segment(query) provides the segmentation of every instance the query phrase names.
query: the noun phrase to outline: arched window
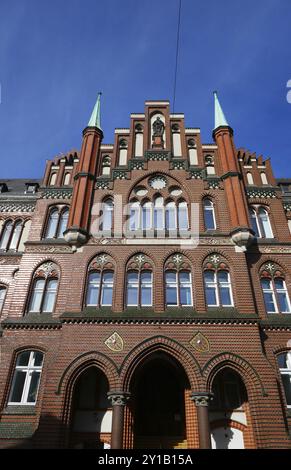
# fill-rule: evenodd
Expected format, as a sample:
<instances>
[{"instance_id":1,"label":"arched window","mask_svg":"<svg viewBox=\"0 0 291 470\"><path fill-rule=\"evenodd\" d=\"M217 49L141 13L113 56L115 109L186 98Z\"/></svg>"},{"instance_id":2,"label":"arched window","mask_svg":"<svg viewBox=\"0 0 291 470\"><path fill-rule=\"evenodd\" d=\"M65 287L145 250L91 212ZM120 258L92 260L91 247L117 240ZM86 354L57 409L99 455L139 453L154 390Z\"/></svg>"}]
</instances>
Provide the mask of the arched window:
<instances>
[{"instance_id":1,"label":"arched window","mask_svg":"<svg viewBox=\"0 0 291 470\"><path fill-rule=\"evenodd\" d=\"M267 177L265 172L261 172L261 180L263 185L268 185L268 182Z\"/></svg>"},{"instance_id":2,"label":"arched window","mask_svg":"<svg viewBox=\"0 0 291 470\"><path fill-rule=\"evenodd\" d=\"M71 176L72 175L68 172L66 172L64 176L63 185L65 185L66 186L70 184Z\"/></svg>"},{"instance_id":3,"label":"arched window","mask_svg":"<svg viewBox=\"0 0 291 470\"><path fill-rule=\"evenodd\" d=\"M121 139L119 143L119 165L122 166L126 165L127 163L127 154L128 144L127 140L123 139Z\"/></svg>"},{"instance_id":4,"label":"arched window","mask_svg":"<svg viewBox=\"0 0 291 470\"><path fill-rule=\"evenodd\" d=\"M165 225L164 224L165 217L164 212L165 212L164 207L164 198L160 196L159 196L155 198L154 205L154 229L157 230L164 230Z\"/></svg>"},{"instance_id":5,"label":"arched window","mask_svg":"<svg viewBox=\"0 0 291 470\"><path fill-rule=\"evenodd\" d=\"M171 201L167 203L165 207L165 224L166 230L176 230L177 228L177 213L176 206L174 201Z\"/></svg>"},{"instance_id":6,"label":"arched window","mask_svg":"<svg viewBox=\"0 0 291 470\"><path fill-rule=\"evenodd\" d=\"M217 270L219 271L211 270L205 270L204 273L205 293L206 301L208 307L215 307L219 306L226 307L233 306L233 301L231 285L229 272L225 270Z\"/></svg>"},{"instance_id":7,"label":"arched window","mask_svg":"<svg viewBox=\"0 0 291 470\"><path fill-rule=\"evenodd\" d=\"M133 231L137 231L140 227L140 203L137 201L135 201L130 204L129 227L132 232Z\"/></svg>"},{"instance_id":8,"label":"arched window","mask_svg":"<svg viewBox=\"0 0 291 470\"><path fill-rule=\"evenodd\" d=\"M190 165L197 165L198 163L197 147L196 144L195 140L192 138L191 137L188 141L188 149Z\"/></svg>"},{"instance_id":9,"label":"arched window","mask_svg":"<svg viewBox=\"0 0 291 470\"><path fill-rule=\"evenodd\" d=\"M43 363L43 353L36 351L25 351L18 354L8 401L8 405L33 405L36 403Z\"/></svg>"},{"instance_id":10,"label":"arched window","mask_svg":"<svg viewBox=\"0 0 291 470\"><path fill-rule=\"evenodd\" d=\"M152 204L150 201L146 201L142 206L142 229L145 230L150 230L152 227Z\"/></svg>"},{"instance_id":11,"label":"arched window","mask_svg":"<svg viewBox=\"0 0 291 470\"><path fill-rule=\"evenodd\" d=\"M143 128L141 124L136 124L135 129L135 157L142 157L143 155Z\"/></svg>"},{"instance_id":12,"label":"arched window","mask_svg":"<svg viewBox=\"0 0 291 470\"><path fill-rule=\"evenodd\" d=\"M6 293L7 290L5 286L0 286L0 314L2 311L5 299Z\"/></svg>"},{"instance_id":13,"label":"arched window","mask_svg":"<svg viewBox=\"0 0 291 470\"><path fill-rule=\"evenodd\" d=\"M58 284L58 269L56 265L51 262L47 262L40 266L36 272L33 279L28 308L28 313L51 313L54 311L56 300Z\"/></svg>"},{"instance_id":14,"label":"arched window","mask_svg":"<svg viewBox=\"0 0 291 470\"><path fill-rule=\"evenodd\" d=\"M86 299L86 306L88 307L92 306L96 307L105 306L112 306L113 292L113 277L114 273L110 270L101 270L99 271L93 271L89 272L88 277Z\"/></svg>"},{"instance_id":15,"label":"arched window","mask_svg":"<svg viewBox=\"0 0 291 470\"><path fill-rule=\"evenodd\" d=\"M17 220L14 222L10 220L5 223L2 233L0 245L0 249L5 250L13 250L17 251L19 248L19 244L24 224L25 223L21 220Z\"/></svg>"},{"instance_id":16,"label":"arched window","mask_svg":"<svg viewBox=\"0 0 291 470\"><path fill-rule=\"evenodd\" d=\"M215 230L216 228L216 224L214 208L213 202L209 199L205 198L203 201L204 218L204 222L206 230Z\"/></svg>"},{"instance_id":17,"label":"arched window","mask_svg":"<svg viewBox=\"0 0 291 470\"><path fill-rule=\"evenodd\" d=\"M166 293L166 306L193 306L192 295L192 288L191 273L187 271L166 271L165 275Z\"/></svg>"},{"instance_id":18,"label":"arched window","mask_svg":"<svg viewBox=\"0 0 291 470\"><path fill-rule=\"evenodd\" d=\"M247 172L246 177L247 175L247 182L249 185L253 185L254 183L253 177L251 172Z\"/></svg>"},{"instance_id":19,"label":"arched window","mask_svg":"<svg viewBox=\"0 0 291 470\"><path fill-rule=\"evenodd\" d=\"M53 172L55 173L52 173L50 178L49 185L51 186L55 185L57 177L57 173Z\"/></svg>"},{"instance_id":20,"label":"arched window","mask_svg":"<svg viewBox=\"0 0 291 470\"><path fill-rule=\"evenodd\" d=\"M286 401L287 405L287 408L291 408L291 351L289 351L281 354L277 356L277 360L280 372L282 382L285 394Z\"/></svg>"},{"instance_id":21,"label":"arched window","mask_svg":"<svg viewBox=\"0 0 291 470\"><path fill-rule=\"evenodd\" d=\"M64 238L63 234L67 227L68 220L69 214L69 209L66 207L53 207L49 212L45 234L44 238L48 239L51 238Z\"/></svg>"},{"instance_id":22,"label":"arched window","mask_svg":"<svg viewBox=\"0 0 291 470\"><path fill-rule=\"evenodd\" d=\"M273 238L273 234L270 222L269 217L268 211L264 208L260 206L261 207L254 208L256 207L251 208L249 213L252 226L252 228L258 238Z\"/></svg>"},{"instance_id":23,"label":"arched window","mask_svg":"<svg viewBox=\"0 0 291 470\"><path fill-rule=\"evenodd\" d=\"M113 221L114 207L112 199L108 199L103 202L102 207L103 214L102 217L102 222L101 226L103 231L111 231L113 228Z\"/></svg>"},{"instance_id":24,"label":"arched window","mask_svg":"<svg viewBox=\"0 0 291 470\"><path fill-rule=\"evenodd\" d=\"M289 294L288 293L285 281L283 278L277 277L272 278L268 277L261 277L261 285L263 292L265 304L266 309L267 313L291 313Z\"/></svg>"},{"instance_id":25,"label":"arched window","mask_svg":"<svg viewBox=\"0 0 291 470\"><path fill-rule=\"evenodd\" d=\"M153 278L152 271L147 270L134 271L132 270L127 272L127 279L126 286L127 284L126 305L131 306L145 307L152 306L153 300L152 301L153 282Z\"/></svg>"},{"instance_id":26,"label":"arched window","mask_svg":"<svg viewBox=\"0 0 291 470\"><path fill-rule=\"evenodd\" d=\"M102 175L108 176L109 174L110 176L111 159L111 158L107 155L103 157L102 164Z\"/></svg>"},{"instance_id":27,"label":"arched window","mask_svg":"<svg viewBox=\"0 0 291 470\"><path fill-rule=\"evenodd\" d=\"M180 201L178 204L178 226L180 231L187 230L188 230L189 226L188 214L188 210L186 201Z\"/></svg>"}]
</instances>

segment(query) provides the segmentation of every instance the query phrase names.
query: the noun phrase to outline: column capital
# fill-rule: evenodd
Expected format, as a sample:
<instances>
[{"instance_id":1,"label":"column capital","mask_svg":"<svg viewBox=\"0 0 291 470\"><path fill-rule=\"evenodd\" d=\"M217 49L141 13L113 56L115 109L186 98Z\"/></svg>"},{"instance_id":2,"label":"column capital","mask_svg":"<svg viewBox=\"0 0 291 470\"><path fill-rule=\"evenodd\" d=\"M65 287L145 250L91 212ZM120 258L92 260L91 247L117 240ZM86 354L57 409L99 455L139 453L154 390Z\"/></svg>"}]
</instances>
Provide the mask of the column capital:
<instances>
[{"instance_id":1,"label":"column capital","mask_svg":"<svg viewBox=\"0 0 291 470\"><path fill-rule=\"evenodd\" d=\"M130 397L131 394L129 392L119 391L113 391L107 393L107 396L110 401L112 406L118 405L125 406Z\"/></svg>"},{"instance_id":2,"label":"column capital","mask_svg":"<svg viewBox=\"0 0 291 470\"><path fill-rule=\"evenodd\" d=\"M191 399L195 404L197 406L208 406L211 399L212 401L213 397L213 394L208 392L193 392L191 395Z\"/></svg>"}]
</instances>

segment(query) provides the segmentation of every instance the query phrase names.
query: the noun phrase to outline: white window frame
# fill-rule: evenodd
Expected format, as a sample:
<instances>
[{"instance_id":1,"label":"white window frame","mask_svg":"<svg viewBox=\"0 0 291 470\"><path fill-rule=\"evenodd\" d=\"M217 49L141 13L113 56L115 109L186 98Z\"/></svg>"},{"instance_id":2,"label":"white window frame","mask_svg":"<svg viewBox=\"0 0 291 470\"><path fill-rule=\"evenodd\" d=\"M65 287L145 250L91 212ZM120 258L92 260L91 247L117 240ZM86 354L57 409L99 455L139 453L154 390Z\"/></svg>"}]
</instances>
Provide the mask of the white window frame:
<instances>
[{"instance_id":1,"label":"white window frame","mask_svg":"<svg viewBox=\"0 0 291 470\"><path fill-rule=\"evenodd\" d=\"M204 198L206 199L203 199L203 207L204 223L206 231L215 230L216 230L217 227L215 214L214 205L212 200L208 198ZM213 220L214 224L214 228L212 229L208 229L206 225L206 211L208 211L212 213ZM209 204L211 205L206 205L207 202L211 203Z\"/></svg>"},{"instance_id":2,"label":"white window frame","mask_svg":"<svg viewBox=\"0 0 291 470\"><path fill-rule=\"evenodd\" d=\"M275 279L271 279L266 277L264 277L260 279L265 279L269 281L271 286L269 289L263 288L261 284L266 312L269 314L275 314L279 313L284 314L291 314L291 305L289 295L286 284L285 280L282 278L277 278L282 280L283 282L284 287L281 289L277 289L276 285L275 284ZM287 302L289 309L289 311L283 312L280 310L279 305L278 293L282 293L286 294ZM265 297L265 293L271 293L273 300L275 308L275 311L268 311L266 305Z\"/></svg>"},{"instance_id":3,"label":"white window frame","mask_svg":"<svg viewBox=\"0 0 291 470\"><path fill-rule=\"evenodd\" d=\"M44 356L42 352L33 350L34 351L30 351L30 355L29 360L27 366L19 366L15 365L14 372L13 380L11 386L10 392L9 394L8 405L18 405L33 406L36 404L40 385L41 376L43 365L44 360ZM26 373L25 379L22 392L21 401L19 402L14 402L10 401L10 397L11 397L14 389L16 378L16 371L21 371ZM30 387L33 372L40 372L40 374L36 393L35 402L27 402L28 395ZM41 366L34 366L34 353L38 352L42 354L42 362ZM28 351L21 351L17 356L16 361L16 365L19 356L23 353Z\"/></svg>"},{"instance_id":4,"label":"white window frame","mask_svg":"<svg viewBox=\"0 0 291 470\"><path fill-rule=\"evenodd\" d=\"M291 358L290 361L290 368L280 368L279 366L280 376L284 375L288 375L290 378L290 382L291 380ZM279 354L280 357L283 354L291 355L291 351L287 351L287 352ZM284 385L282 379L281 381L284 392L284 397L285 395L285 390ZM291 403L289 406L287 403L287 399L286 401L286 405L288 409L291 409Z\"/></svg>"},{"instance_id":5,"label":"white window frame","mask_svg":"<svg viewBox=\"0 0 291 470\"><path fill-rule=\"evenodd\" d=\"M172 269L169 269L165 271L165 303L167 308L178 307L193 307L193 292L192 277L192 273L188 270L186 270L176 271ZM182 286L190 287L191 299L191 303L189 304L182 304L181 301L181 295L180 290ZM171 287L175 287L176 291L177 304L168 304L167 301L167 288L168 284ZM183 283L183 281L181 284L180 278L180 274L181 272L185 272L189 273L189 281ZM175 275L175 281L171 282L167 281L167 273L174 273Z\"/></svg>"},{"instance_id":6,"label":"white window frame","mask_svg":"<svg viewBox=\"0 0 291 470\"><path fill-rule=\"evenodd\" d=\"M133 269L126 272L126 307L141 307L145 308L154 306L153 305L153 272L149 269L143 269L139 271ZM151 292L151 303L149 304L142 304L142 286L150 286ZM128 300L128 288L129 286L133 287L138 290L137 291L137 303L129 303ZM151 280L143 283L141 278L143 272L148 272L151 276ZM137 275L137 280L135 281L130 281L129 283L128 276L131 273L136 273Z\"/></svg>"},{"instance_id":7,"label":"white window frame","mask_svg":"<svg viewBox=\"0 0 291 470\"><path fill-rule=\"evenodd\" d=\"M226 282L222 282L218 280L218 276L217 275L219 271L214 271L210 269L204 271L204 273L208 271L210 271L214 272L214 281L210 282L206 282L205 278L205 274L204 276L205 294L206 306L209 307L222 307L229 308L234 307L234 302L232 288L230 275L229 271L225 270L219 270L225 272L226 272L228 276L228 281ZM228 287L228 288L230 295L231 304L222 304L221 299L220 290L220 286L223 287ZM216 304L209 304L207 303L207 299L206 290L208 286L213 287L214 287L215 291Z\"/></svg>"}]
</instances>

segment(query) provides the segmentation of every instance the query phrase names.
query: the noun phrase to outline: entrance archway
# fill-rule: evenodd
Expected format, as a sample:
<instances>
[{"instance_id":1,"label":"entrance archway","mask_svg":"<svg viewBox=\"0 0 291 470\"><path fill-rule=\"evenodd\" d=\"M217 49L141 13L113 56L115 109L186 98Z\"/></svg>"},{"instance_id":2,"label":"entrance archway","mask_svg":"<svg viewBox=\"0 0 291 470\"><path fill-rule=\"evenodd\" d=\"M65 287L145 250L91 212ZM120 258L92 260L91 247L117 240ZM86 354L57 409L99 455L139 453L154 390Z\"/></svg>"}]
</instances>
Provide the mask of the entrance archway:
<instances>
[{"instance_id":1,"label":"entrance archway","mask_svg":"<svg viewBox=\"0 0 291 470\"><path fill-rule=\"evenodd\" d=\"M77 448L102 448L106 447L106 443L110 441L112 418L112 411L110 407L110 403L107 397L107 393L109 389L108 381L104 373L96 367L91 366L82 373L76 382L73 393L71 425L70 442L70 447Z\"/></svg>"},{"instance_id":2,"label":"entrance archway","mask_svg":"<svg viewBox=\"0 0 291 470\"><path fill-rule=\"evenodd\" d=\"M189 388L188 380L182 366L174 359L165 353L161 352L156 352L143 361L134 374L131 385L132 397L133 428L134 434L133 444L134 448L163 448L167 449L179 447L184 447L186 438L185 399L185 393Z\"/></svg>"}]
</instances>

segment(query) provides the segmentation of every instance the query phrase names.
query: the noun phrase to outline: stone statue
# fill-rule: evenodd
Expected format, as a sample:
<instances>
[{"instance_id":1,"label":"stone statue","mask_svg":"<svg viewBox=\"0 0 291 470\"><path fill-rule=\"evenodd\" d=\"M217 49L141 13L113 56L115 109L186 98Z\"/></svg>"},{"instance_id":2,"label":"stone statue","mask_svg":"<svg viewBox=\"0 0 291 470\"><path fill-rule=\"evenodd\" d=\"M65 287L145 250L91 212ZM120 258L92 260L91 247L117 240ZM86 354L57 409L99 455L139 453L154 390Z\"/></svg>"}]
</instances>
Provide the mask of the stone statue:
<instances>
[{"instance_id":1,"label":"stone statue","mask_svg":"<svg viewBox=\"0 0 291 470\"><path fill-rule=\"evenodd\" d=\"M161 119L162 118L158 117L157 118L153 123L152 128L153 126L153 138L158 137L163 137L163 133L165 128L164 124Z\"/></svg>"}]
</instances>

